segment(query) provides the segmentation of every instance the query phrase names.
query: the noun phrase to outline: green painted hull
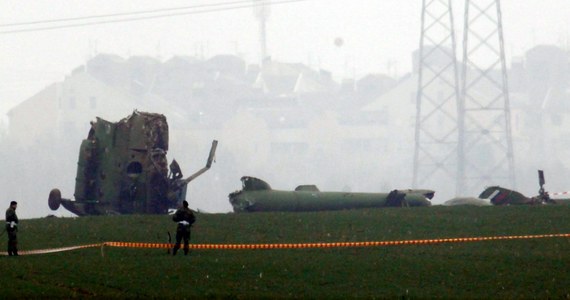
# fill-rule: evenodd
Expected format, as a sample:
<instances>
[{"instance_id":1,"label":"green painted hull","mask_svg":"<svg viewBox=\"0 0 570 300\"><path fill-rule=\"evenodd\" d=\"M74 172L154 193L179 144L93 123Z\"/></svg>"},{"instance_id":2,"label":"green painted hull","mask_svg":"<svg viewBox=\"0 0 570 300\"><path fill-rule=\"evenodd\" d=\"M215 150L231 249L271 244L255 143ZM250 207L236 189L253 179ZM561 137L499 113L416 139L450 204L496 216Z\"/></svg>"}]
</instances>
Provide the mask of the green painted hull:
<instances>
[{"instance_id":1,"label":"green painted hull","mask_svg":"<svg viewBox=\"0 0 570 300\"><path fill-rule=\"evenodd\" d=\"M292 191L273 190L267 185L260 188L258 187L250 188L246 187L242 190L229 195L230 201L235 212L283 211L314 211L335 210L383 207L430 206L431 202L423 194L415 193L408 193L396 190L389 193L360 193L338 192L320 192L315 188L314 190Z\"/></svg>"},{"instance_id":2,"label":"green painted hull","mask_svg":"<svg viewBox=\"0 0 570 300\"><path fill-rule=\"evenodd\" d=\"M206 167L187 178L182 178L182 172L176 161L172 160L169 168L166 156L168 149L168 125L165 116L161 114L140 112L135 110L133 114L115 123L98 118L96 122L92 122L87 138L81 142L78 160L74 199L62 199L60 189L51 189L47 204L52 210L56 210L61 206L78 216L114 214L165 214L171 209L177 208L186 197L187 184L211 167L218 141L213 141Z\"/></svg>"}]
</instances>

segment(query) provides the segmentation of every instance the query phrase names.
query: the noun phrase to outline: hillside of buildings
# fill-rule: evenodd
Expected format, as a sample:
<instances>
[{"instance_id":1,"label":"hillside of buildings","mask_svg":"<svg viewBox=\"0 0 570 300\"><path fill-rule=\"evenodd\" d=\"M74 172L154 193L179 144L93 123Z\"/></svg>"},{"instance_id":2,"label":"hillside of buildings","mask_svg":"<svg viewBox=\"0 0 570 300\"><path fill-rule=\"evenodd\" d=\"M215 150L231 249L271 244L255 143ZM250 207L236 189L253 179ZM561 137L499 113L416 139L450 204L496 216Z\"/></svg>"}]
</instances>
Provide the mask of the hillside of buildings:
<instances>
[{"instance_id":1,"label":"hillside of buildings","mask_svg":"<svg viewBox=\"0 0 570 300\"><path fill-rule=\"evenodd\" d=\"M250 65L235 55L220 55L205 59L187 56L178 56L162 61L149 57L121 57L111 54L99 54L73 70L60 82L55 82L12 109L8 115L7 131L0 142L7 172L1 174L0 189L2 197L22 202L22 215L33 217L50 214L46 197L52 188L59 187L65 197L73 197L79 144L86 138L92 120L98 117L115 123L136 110L165 114L169 123L170 133L169 159L176 158L185 173L190 174L202 167L213 138L220 141L215 163L211 170L189 185L188 199L193 208L211 212L228 212L231 208L226 195L241 188L239 179L245 175L262 178L278 189L291 189L302 184L315 184L322 190L380 192L411 187L416 109L417 71L395 78L382 74L370 74L361 78L335 80L333 74L298 63L289 63L267 60L261 65ZM524 57L512 59L508 73L517 180L522 193L534 194L538 188L535 169L546 169L550 189L570 189L563 179L570 175L570 119L570 75L569 52L554 46L542 45L529 50ZM454 183L436 181L436 185L423 187L437 190L433 203L441 203L453 196ZM491 158L492 154L482 153L480 157ZM466 191L467 197L478 191Z\"/></svg>"}]
</instances>

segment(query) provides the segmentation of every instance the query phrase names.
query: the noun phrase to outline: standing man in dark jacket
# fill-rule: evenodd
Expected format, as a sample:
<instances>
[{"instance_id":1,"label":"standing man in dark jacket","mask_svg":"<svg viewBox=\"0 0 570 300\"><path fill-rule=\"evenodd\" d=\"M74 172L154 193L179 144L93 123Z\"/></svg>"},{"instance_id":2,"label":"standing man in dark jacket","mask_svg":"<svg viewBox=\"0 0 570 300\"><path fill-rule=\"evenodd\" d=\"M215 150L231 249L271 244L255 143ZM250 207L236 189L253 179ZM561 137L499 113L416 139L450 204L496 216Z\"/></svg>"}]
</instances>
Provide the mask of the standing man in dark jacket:
<instances>
[{"instance_id":1,"label":"standing man in dark jacket","mask_svg":"<svg viewBox=\"0 0 570 300\"><path fill-rule=\"evenodd\" d=\"M8 237L8 256L18 256L17 243L18 219L16 214L17 202L15 201L11 201L10 206L6 211L6 230Z\"/></svg>"},{"instance_id":2,"label":"standing man in dark jacket","mask_svg":"<svg viewBox=\"0 0 570 300\"><path fill-rule=\"evenodd\" d=\"M173 255L175 255L180 247L181 241L184 238L184 254L187 255L189 251L190 227L195 221L195 217L192 211L188 207L188 202L184 200L183 202L183 206L177 210L173 216L173 221L177 222L176 241L175 245L173 249Z\"/></svg>"}]
</instances>

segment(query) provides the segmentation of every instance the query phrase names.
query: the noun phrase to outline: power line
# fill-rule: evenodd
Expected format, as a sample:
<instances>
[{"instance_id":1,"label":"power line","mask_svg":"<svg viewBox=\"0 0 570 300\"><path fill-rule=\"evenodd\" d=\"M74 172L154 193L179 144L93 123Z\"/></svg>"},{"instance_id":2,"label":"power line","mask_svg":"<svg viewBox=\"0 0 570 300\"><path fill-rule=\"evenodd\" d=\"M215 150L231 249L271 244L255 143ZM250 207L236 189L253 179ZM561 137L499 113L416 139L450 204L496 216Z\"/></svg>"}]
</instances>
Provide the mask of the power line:
<instances>
[{"instance_id":1,"label":"power line","mask_svg":"<svg viewBox=\"0 0 570 300\"><path fill-rule=\"evenodd\" d=\"M226 7L187 11L167 14L160 14L147 16L128 18L88 22L72 24L66 24L42 27L19 29L0 31L1 34L32 32L59 29L77 27L90 26L103 24L128 22L177 16L199 14L250 8L265 5L276 5L308 1L306 0L278 0L267 3L260 1L253 3L249 1L238 1L205 5L199 5L184 7L160 9L152 11L142 11L127 13L120 13L112 14L70 18L38 21L4 24L0 24L0 27L5 27L22 26L63 22L109 17L136 15L153 13L165 11L194 9L199 8L222 6ZM248 2L252 4L242 4Z\"/></svg>"},{"instance_id":2,"label":"power line","mask_svg":"<svg viewBox=\"0 0 570 300\"><path fill-rule=\"evenodd\" d=\"M34 25L41 24L62 22L82 20L91 19L112 17L144 14L180 10L193 9L200 8L221 6L237 4L241 4L247 2L251 2L248 0L242 0L240 1L226 2L211 4L206 4L189 6L159 9L138 11L133 12L119 13L108 14L87 16L81 17L75 17L56 19L34 21L14 23L0 24L0 27L8 27L17 26Z\"/></svg>"}]
</instances>

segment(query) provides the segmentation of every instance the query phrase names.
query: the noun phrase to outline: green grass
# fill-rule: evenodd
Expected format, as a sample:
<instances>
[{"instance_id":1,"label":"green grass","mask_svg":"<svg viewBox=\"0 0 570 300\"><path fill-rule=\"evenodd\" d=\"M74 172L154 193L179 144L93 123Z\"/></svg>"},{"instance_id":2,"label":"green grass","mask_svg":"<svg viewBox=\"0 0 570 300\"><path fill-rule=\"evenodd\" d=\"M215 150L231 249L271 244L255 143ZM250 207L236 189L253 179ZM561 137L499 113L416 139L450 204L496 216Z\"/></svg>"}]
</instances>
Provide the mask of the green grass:
<instances>
[{"instance_id":1,"label":"green grass","mask_svg":"<svg viewBox=\"0 0 570 300\"><path fill-rule=\"evenodd\" d=\"M88 298L340 298L570 298L570 238L549 238L548 239L492 241L427 245L362 248L245 250L194 250L190 256L168 256L165 249L135 249L106 247L102 257L100 247L50 254L13 257L1 257L0 293L3 298ZM192 233L192 243L287 243L396 240L529 234L570 233L570 206L438 207L401 209L397 208L306 213L198 214ZM163 243L167 241L166 232L175 230L175 223L167 216L148 216L135 215L73 218L52 218L21 220L20 250L52 248L112 241ZM6 247L6 237L2 236L0 247Z\"/></svg>"}]
</instances>

